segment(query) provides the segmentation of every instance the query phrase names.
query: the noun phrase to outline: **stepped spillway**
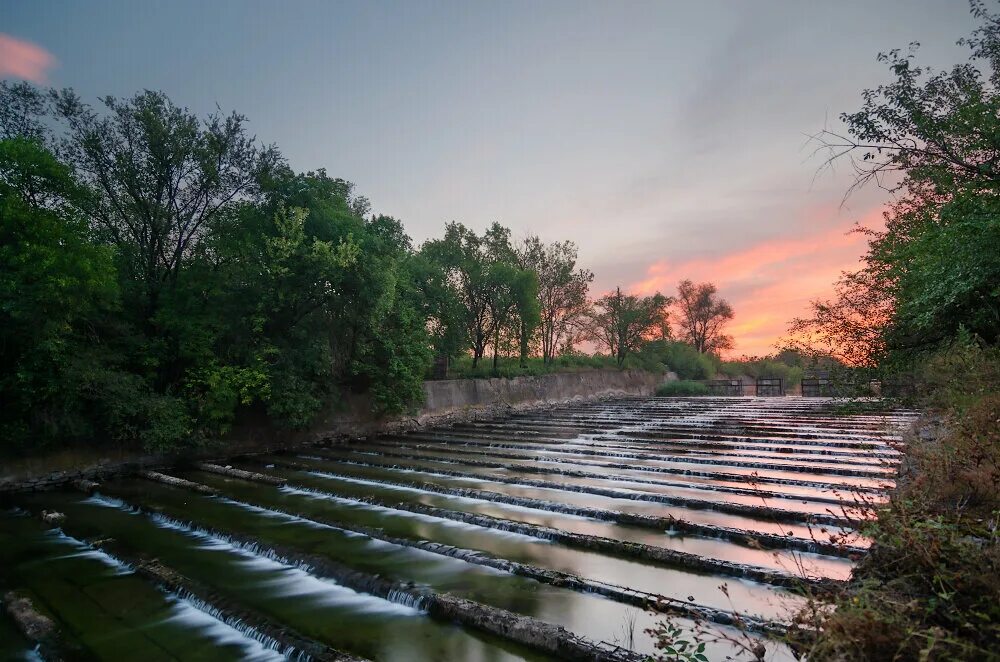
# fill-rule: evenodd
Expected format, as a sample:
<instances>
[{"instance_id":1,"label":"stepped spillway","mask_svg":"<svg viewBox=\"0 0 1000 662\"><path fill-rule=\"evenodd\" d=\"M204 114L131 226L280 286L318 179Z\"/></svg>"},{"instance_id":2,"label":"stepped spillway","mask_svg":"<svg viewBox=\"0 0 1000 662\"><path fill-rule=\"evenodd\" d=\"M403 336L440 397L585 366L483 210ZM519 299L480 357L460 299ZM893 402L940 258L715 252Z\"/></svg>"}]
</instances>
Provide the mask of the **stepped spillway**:
<instances>
[{"instance_id":1,"label":"stepped spillway","mask_svg":"<svg viewBox=\"0 0 1000 662\"><path fill-rule=\"evenodd\" d=\"M668 615L683 627L698 621L711 633L732 636L734 622L767 645L769 659L792 659L779 640L790 614L803 603L802 590L845 580L868 542L855 531L894 483L901 435L915 413L818 398L629 398L567 406L335 445L151 472L102 484L96 494L55 492L19 495L1 516L0 583L27 596L59 625L59 645L71 656L92 659L150 659L531 660L556 659L639 660L655 650L646 630ZM11 656L42 653L2 620L0 654ZM65 513L65 521L55 528L29 515L46 510ZM729 643L709 643L710 660L734 654Z\"/></svg>"}]
</instances>

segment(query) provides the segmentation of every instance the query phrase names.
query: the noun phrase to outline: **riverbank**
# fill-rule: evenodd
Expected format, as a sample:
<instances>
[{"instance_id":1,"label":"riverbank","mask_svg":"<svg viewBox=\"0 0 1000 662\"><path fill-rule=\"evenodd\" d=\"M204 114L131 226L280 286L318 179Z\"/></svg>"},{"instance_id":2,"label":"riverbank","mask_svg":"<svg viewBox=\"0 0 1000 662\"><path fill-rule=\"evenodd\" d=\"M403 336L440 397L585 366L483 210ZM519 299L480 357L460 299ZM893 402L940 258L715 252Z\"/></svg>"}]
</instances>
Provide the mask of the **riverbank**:
<instances>
[{"instance_id":1,"label":"riverbank","mask_svg":"<svg viewBox=\"0 0 1000 662\"><path fill-rule=\"evenodd\" d=\"M671 373L663 374L634 370L592 370L527 377L428 381L423 384L425 404L410 416L384 417L373 416L370 401L361 396L352 397L339 408L333 407L307 430L286 430L278 428L262 417L246 417L225 437L210 444L169 454L144 453L126 446L84 447L62 449L14 459L5 459L0 467L0 493L49 489L81 480L99 481L196 460L219 460L238 455L252 455L302 447L339 443L383 432L401 432L427 426L491 418L516 412L544 409L564 404L622 397L651 395L659 384L677 378Z\"/></svg>"},{"instance_id":2,"label":"riverbank","mask_svg":"<svg viewBox=\"0 0 1000 662\"><path fill-rule=\"evenodd\" d=\"M923 375L927 388L923 398L928 414L914 424L904 439L904 458L896 488L864 532L873 539L872 548L855 570L849 587L831 601L836 610L818 623L821 636L810 646L806 656L812 660L1000 660L996 644L1000 639L1000 400L996 385L1000 379L1000 358L995 350L970 349L941 355L924 367Z\"/></svg>"}]
</instances>

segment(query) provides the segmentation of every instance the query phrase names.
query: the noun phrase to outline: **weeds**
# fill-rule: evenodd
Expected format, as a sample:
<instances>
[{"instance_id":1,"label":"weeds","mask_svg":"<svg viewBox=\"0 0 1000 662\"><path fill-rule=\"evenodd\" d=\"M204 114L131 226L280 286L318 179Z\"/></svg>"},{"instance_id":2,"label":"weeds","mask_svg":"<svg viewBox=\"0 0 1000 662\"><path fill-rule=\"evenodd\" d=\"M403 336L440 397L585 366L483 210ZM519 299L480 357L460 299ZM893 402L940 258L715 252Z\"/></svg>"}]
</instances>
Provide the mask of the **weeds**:
<instances>
[{"instance_id":1,"label":"weeds","mask_svg":"<svg viewBox=\"0 0 1000 662\"><path fill-rule=\"evenodd\" d=\"M907 437L898 484L888 503L877 507L877 518L862 527L873 542L870 551L860 562L847 589L824 600L828 609L803 610L797 617L802 628L818 634L810 641L799 645L797 650L811 660L1000 660L1000 537L997 530L1000 504L1000 351L958 342L945 351L928 358L916 368L919 402L928 412Z\"/></svg>"}]
</instances>

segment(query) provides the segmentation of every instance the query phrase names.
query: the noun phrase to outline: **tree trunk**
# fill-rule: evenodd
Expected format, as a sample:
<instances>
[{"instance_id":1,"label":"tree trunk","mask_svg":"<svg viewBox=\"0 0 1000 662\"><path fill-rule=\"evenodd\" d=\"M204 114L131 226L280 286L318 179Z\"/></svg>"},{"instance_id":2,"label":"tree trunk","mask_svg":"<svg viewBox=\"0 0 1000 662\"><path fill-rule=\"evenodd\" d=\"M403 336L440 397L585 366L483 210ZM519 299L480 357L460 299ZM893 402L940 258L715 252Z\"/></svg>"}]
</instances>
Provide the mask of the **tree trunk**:
<instances>
[{"instance_id":1,"label":"tree trunk","mask_svg":"<svg viewBox=\"0 0 1000 662\"><path fill-rule=\"evenodd\" d=\"M522 368L526 367L527 363L528 345L529 338L523 321L520 326L520 358L519 363Z\"/></svg>"}]
</instances>

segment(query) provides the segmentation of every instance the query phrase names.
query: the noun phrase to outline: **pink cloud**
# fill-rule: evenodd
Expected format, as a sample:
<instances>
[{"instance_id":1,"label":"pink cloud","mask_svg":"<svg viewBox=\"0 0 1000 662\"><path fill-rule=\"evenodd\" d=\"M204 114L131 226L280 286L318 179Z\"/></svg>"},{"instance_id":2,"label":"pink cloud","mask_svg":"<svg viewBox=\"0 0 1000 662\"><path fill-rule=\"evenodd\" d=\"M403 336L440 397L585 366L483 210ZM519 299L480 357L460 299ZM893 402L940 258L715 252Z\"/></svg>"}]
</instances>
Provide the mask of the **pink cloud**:
<instances>
[{"instance_id":1,"label":"pink cloud","mask_svg":"<svg viewBox=\"0 0 1000 662\"><path fill-rule=\"evenodd\" d=\"M56 64L56 58L46 50L32 43L0 33L0 78L7 77L20 78L37 83L45 83L47 78L47 71Z\"/></svg>"},{"instance_id":2,"label":"pink cloud","mask_svg":"<svg viewBox=\"0 0 1000 662\"><path fill-rule=\"evenodd\" d=\"M679 281L688 277L696 282L709 281L717 284L721 296L729 300L737 314L728 330L734 337L736 346L730 356L767 354L775 350L774 345L786 333L790 319L808 314L810 301L830 296L835 282L843 271L856 268L866 246L865 237L842 226L833 229L824 221L832 214L827 211L816 211L802 225L818 229L802 237L763 242L716 257L702 257L672 262L661 260L648 267L646 277L633 284L629 290L639 294L648 294L657 291L673 295ZM862 219L861 226L880 227L882 223L881 211L874 211Z\"/></svg>"}]
</instances>

